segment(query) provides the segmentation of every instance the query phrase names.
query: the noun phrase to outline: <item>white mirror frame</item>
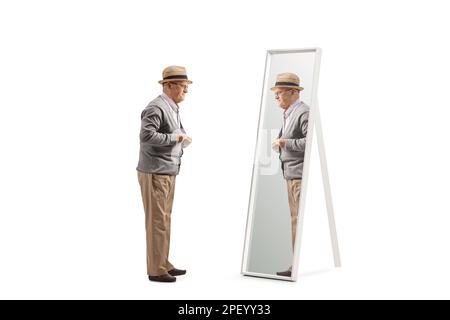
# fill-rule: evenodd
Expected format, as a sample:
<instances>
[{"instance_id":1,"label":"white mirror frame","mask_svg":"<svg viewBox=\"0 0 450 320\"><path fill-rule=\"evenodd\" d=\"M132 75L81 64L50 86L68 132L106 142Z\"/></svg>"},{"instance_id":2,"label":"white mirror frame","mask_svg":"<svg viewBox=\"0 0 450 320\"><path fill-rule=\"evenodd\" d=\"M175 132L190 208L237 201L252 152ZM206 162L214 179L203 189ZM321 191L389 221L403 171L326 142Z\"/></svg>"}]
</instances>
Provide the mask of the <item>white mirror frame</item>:
<instances>
[{"instance_id":1,"label":"white mirror frame","mask_svg":"<svg viewBox=\"0 0 450 320\"><path fill-rule=\"evenodd\" d=\"M298 274L298 265L303 228L305 203L308 181L311 149L314 131L314 125L317 125L317 136L324 188L327 207L330 231L332 242L335 266L338 267L341 265L340 260L334 216L324 148L323 145L323 139L317 100L317 93L321 54L321 48L307 48L303 49L269 50L267 52L261 101L255 152L254 156L252 176L246 227L244 246L241 269L241 274L251 276L292 281L296 281ZM247 271L249 249L252 237L252 232L255 192L255 187L258 177L257 172L258 168L257 164L260 145L259 139L262 128L260 127L264 118L265 107L266 103L266 92L272 55L278 54L295 53L303 53L301 52L315 53L312 95L308 125L308 129L303 170L302 184L298 217L297 230L294 249L292 275L290 278L282 276L252 272Z\"/></svg>"}]
</instances>

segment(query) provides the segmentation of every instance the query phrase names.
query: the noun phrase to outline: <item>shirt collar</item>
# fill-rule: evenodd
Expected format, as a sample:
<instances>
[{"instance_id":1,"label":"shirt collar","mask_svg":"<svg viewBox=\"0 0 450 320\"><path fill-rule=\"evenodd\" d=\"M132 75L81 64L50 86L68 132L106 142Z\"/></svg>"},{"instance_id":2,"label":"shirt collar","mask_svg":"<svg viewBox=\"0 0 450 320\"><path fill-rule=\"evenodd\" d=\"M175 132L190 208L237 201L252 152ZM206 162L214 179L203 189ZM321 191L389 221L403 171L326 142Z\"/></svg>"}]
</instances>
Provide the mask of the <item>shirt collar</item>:
<instances>
[{"instance_id":1,"label":"shirt collar","mask_svg":"<svg viewBox=\"0 0 450 320\"><path fill-rule=\"evenodd\" d=\"M161 95L161 96L169 105L173 110L173 111L178 112L178 108L179 108L177 104L166 94L163 92Z\"/></svg>"},{"instance_id":2,"label":"shirt collar","mask_svg":"<svg viewBox=\"0 0 450 320\"><path fill-rule=\"evenodd\" d=\"M301 104L300 99L298 99L284 111L284 117L285 119L288 118L295 108L299 106Z\"/></svg>"}]
</instances>

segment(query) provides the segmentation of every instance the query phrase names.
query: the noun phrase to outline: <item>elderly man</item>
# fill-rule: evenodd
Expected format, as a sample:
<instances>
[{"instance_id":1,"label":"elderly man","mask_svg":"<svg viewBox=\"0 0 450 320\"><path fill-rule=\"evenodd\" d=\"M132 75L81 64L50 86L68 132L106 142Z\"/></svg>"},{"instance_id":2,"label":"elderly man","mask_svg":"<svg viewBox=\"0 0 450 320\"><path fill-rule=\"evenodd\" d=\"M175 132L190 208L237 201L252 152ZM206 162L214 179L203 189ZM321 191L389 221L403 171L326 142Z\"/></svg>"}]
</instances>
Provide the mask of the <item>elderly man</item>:
<instances>
[{"instance_id":1,"label":"elderly man","mask_svg":"<svg viewBox=\"0 0 450 320\"><path fill-rule=\"evenodd\" d=\"M275 86L271 88L275 93L275 97L280 107L284 110L283 117L283 125L278 138L272 145L273 149L280 153L279 158L280 158L283 175L287 183L288 199L290 210L292 234L292 247L294 248L297 226L302 176L308 124L309 110L309 106L300 100L300 93L303 89L300 85L300 79L295 73L282 73L277 76ZM277 275L291 277L292 266L287 271L277 272Z\"/></svg>"},{"instance_id":2,"label":"elderly man","mask_svg":"<svg viewBox=\"0 0 450 320\"><path fill-rule=\"evenodd\" d=\"M163 93L148 104L141 114L140 145L139 162L137 168L138 176L145 213L145 218L147 253L147 272L149 280L163 282L176 282L175 276L183 275L187 272L176 268L168 261L170 240L171 213L174 196L176 175L179 173L183 149L191 142L191 138L187 136L180 119L179 110L179 103L183 101L188 89L188 84L193 83L187 78L185 67L175 66L170 66L163 70L163 79L158 82L163 85Z\"/></svg>"}]
</instances>

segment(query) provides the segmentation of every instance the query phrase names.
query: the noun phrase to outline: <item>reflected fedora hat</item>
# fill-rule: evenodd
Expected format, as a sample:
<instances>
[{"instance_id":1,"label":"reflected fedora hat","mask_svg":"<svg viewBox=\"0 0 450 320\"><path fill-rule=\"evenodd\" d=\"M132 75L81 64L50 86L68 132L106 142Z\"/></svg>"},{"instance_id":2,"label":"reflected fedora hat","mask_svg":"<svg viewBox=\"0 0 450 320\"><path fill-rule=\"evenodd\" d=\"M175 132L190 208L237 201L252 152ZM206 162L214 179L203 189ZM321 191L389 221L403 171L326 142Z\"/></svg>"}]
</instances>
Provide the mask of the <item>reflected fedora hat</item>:
<instances>
[{"instance_id":1,"label":"reflected fedora hat","mask_svg":"<svg viewBox=\"0 0 450 320\"><path fill-rule=\"evenodd\" d=\"M275 86L271 88L271 90L275 90L282 87L287 88L285 87L290 88L297 89L301 91L305 88L301 87L300 86L300 79L296 74L292 73L282 73L277 75Z\"/></svg>"},{"instance_id":2,"label":"reflected fedora hat","mask_svg":"<svg viewBox=\"0 0 450 320\"><path fill-rule=\"evenodd\" d=\"M169 66L164 69L162 74L163 78L163 79L158 82L162 84L167 82L180 81L187 81L191 85L192 81L188 79L185 67L179 66Z\"/></svg>"}]
</instances>

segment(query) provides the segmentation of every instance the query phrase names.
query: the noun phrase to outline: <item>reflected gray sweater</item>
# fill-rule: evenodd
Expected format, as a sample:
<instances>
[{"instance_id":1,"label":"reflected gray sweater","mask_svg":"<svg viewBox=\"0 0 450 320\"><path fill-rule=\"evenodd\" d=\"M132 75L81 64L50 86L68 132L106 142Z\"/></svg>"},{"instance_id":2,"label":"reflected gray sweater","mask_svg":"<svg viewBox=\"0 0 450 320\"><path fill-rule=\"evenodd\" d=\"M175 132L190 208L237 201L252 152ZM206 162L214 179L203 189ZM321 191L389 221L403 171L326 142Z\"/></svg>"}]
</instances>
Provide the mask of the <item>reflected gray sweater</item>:
<instances>
[{"instance_id":1,"label":"reflected gray sweater","mask_svg":"<svg viewBox=\"0 0 450 320\"><path fill-rule=\"evenodd\" d=\"M179 173L181 162L181 157L183 152L181 143L176 143L176 134L186 134L180 121L180 127L179 127L171 112L170 107L159 95L157 98L150 102L141 115L140 144L139 161L136 169L141 172L158 174L175 175Z\"/></svg>"},{"instance_id":2,"label":"reflected gray sweater","mask_svg":"<svg viewBox=\"0 0 450 320\"><path fill-rule=\"evenodd\" d=\"M293 110L290 116L290 120L287 126L284 130L280 130L279 138L287 139L285 147L280 150L280 158L284 179L302 179L304 158L305 152L309 113L310 107L303 102L301 102L299 106Z\"/></svg>"}]
</instances>

